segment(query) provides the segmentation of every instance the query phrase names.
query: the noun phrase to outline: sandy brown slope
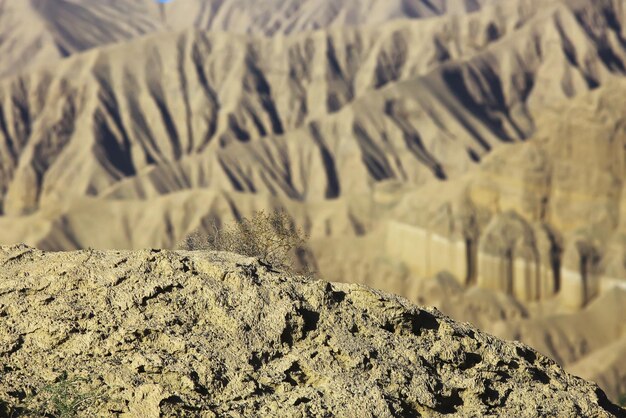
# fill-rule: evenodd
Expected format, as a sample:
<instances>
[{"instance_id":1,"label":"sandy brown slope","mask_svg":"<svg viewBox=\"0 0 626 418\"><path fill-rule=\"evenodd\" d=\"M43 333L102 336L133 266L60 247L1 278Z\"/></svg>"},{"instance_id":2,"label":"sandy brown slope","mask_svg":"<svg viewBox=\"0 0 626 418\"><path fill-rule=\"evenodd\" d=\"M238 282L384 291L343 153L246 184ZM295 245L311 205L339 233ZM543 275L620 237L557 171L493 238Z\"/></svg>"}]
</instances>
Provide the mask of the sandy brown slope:
<instances>
[{"instance_id":1,"label":"sandy brown slope","mask_svg":"<svg viewBox=\"0 0 626 418\"><path fill-rule=\"evenodd\" d=\"M141 251L45 253L23 246L0 248L0 357L3 367L0 383L0 411L6 415L13 411L19 416L41 416L42 412L58 413L42 388L48 384L58 387L65 372L74 394L92 394L93 398L79 407L80 414L148 418L162 416L238 417L331 416L385 417L500 416L534 417L547 416L623 417L625 411L610 403L597 386L566 373L551 360L521 344L505 342L448 319L432 308L421 309L401 298L356 285L326 283L272 272L255 260L224 253Z\"/></svg>"},{"instance_id":2,"label":"sandy brown slope","mask_svg":"<svg viewBox=\"0 0 626 418\"><path fill-rule=\"evenodd\" d=\"M262 7L252 0L178 0L164 7L165 15L161 15L159 7L154 0L24 0L17 1L2 0L0 4L0 78L38 64L49 65L52 60L113 43L127 41L143 35L194 28L204 30L267 35L282 33L287 34L326 27L378 23L401 18L421 18L450 13L463 13L479 9L486 0L397 0L393 1L371 0L347 1L321 0L265 0Z\"/></svg>"}]
</instances>

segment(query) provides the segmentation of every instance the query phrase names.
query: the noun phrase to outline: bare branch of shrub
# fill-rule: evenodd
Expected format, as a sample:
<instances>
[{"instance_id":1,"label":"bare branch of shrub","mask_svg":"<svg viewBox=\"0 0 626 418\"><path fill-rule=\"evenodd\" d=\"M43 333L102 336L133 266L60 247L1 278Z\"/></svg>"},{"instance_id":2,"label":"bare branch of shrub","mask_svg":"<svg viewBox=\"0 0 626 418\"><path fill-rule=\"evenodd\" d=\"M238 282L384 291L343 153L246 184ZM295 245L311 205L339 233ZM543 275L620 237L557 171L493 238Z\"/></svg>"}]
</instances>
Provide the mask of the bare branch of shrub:
<instances>
[{"instance_id":1,"label":"bare branch of shrub","mask_svg":"<svg viewBox=\"0 0 626 418\"><path fill-rule=\"evenodd\" d=\"M303 230L295 226L290 217L285 211L278 210L270 212L260 211L255 212L252 216L221 227L214 223L205 230L195 232L186 237L182 245L185 250L208 250L233 252L246 256L259 258L261 262L278 269L293 271L297 252L306 248L307 237Z\"/></svg>"}]
</instances>

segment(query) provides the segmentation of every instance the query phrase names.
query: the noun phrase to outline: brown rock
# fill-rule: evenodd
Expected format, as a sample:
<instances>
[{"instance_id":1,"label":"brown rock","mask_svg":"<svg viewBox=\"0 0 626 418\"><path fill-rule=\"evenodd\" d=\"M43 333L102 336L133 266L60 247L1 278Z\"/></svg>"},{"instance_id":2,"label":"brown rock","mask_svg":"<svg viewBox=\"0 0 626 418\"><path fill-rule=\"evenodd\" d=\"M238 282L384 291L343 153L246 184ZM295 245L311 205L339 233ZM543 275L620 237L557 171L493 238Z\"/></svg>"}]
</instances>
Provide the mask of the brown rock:
<instances>
[{"instance_id":1,"label":"brown rock","mask_svg":"<svg viewBox=\"0 0 626 418\"><path fill-rule=\"evenodd\" d=\"M504 342L446 318L436 310L418 308L406 300L357 285L330 283L271 272L255 260L225 253L153 251L46 253L23 246L0 249L0 329L2 376L0 383L0 399L7 405L28 404L37 416L44 410L54 413L42 387L64 371L70 379L79 375L69 394L98 393L79 408L81 414L145 418L163 416L356 416L363 417L424 416L587 416L608 417L623 414L596 385L567 374L554 362L520 343Z\"/></svg>"}]
</instances>

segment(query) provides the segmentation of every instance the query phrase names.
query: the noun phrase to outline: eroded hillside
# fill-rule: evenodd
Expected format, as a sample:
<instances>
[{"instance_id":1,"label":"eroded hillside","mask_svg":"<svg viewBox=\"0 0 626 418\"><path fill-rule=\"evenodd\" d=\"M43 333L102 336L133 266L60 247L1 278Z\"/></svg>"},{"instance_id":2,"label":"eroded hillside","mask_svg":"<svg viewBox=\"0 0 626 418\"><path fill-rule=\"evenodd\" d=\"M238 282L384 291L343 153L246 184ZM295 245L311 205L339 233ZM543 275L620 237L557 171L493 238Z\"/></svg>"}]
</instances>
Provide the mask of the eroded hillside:
<instances>
[{"instance_id":1,"label":"eroded hillside","mask_svg":"<svg viewBox=\"0 0 626 418\"><path fill-rule=\"evenodd\" d=\"M2 0L0 4L0 53L4 59L0 63L0 78L39 64L48 65L50 61L117 42L123 42L151 34L195 28L201 30L262 35L289 34L323 28L380 23L396 19L416 19L451 13L462 14L480 9L485 0L360 0L356 1L330 0L266 0L260 8L255 0L178 0L161 8L154 0L53 0L23 0L18 1Z\"/></svg>"},{"instance_id":2,"label":"eroded hillside","mask_svg":"<svg viewBox=\"0 0 626 418\"><path fill-rule=\"evenodd\" d=\"M618 15L609 2L588 2L570 9L558 2L539 9L490 8L481 14L388 24L380 28L318 32L291 38L256 39L194 32L158 36L81 55L51 67L6 80L0 86L0 133L2 137L1 212L10 216L35 212L47 201L69 201L80 196L143 198L187 189L210 188L239 192L267 193L296 200L336 199L346 193L370 193L372 184L392 179L415 185L432 178L446 179L465 171L497 145L529 137L534 129L534 109L602 84L612 74L622 74L624 57ZM571 50L571 39L579 39L575 50ZM415 43L416 38L432 40Z\"/></svg>"}]
</instances>

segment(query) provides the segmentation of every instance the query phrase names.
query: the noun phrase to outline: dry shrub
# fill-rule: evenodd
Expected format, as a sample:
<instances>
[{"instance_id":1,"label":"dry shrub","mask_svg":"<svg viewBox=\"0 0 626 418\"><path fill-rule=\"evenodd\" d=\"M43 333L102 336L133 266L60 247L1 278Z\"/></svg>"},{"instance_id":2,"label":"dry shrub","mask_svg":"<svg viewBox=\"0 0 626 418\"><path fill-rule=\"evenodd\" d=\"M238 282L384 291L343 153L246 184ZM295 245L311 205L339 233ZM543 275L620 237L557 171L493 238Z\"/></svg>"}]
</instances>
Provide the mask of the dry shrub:
<instances>
[{"instance_id":1,"label":"dry shrub","mask_svg":"<svg viewBox=\"0 0 626 418\"><path fill-rule=\"evenodd\" d=\"M296 227L286 212L279 210L270 212L260 211L255 212L251 217L245 218L231 224L219 227L215 224L210 225L208 230L197 231L186 237L182 247L188 250L203 250L226 251L257 258L262 262L278 269L295 271L295 262L299 252L305 251L307 235L300 229Z\"/></svg>"}]
</instances>

